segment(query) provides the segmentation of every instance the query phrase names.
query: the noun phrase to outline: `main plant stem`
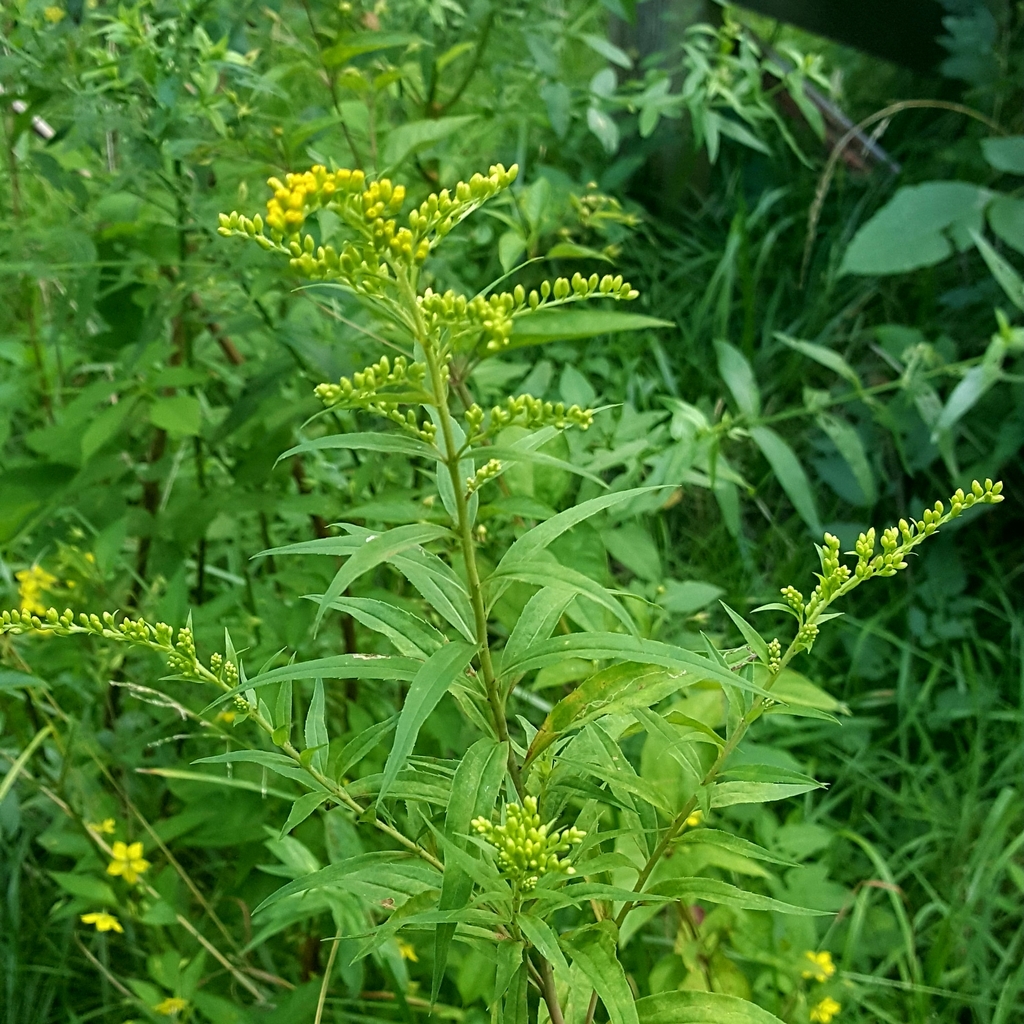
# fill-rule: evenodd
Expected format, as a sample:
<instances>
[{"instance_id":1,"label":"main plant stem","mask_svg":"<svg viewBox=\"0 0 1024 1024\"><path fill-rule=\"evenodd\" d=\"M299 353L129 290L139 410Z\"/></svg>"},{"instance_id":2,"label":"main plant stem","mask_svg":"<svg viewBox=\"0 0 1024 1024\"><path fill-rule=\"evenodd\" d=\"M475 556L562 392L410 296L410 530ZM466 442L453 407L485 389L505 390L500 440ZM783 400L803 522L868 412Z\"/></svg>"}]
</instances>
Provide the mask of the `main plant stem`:
<instances>
[{"instance_id":1,"label":"main plant stem","mask_svg":"<svg viewBox=\"0 0 1024 1024\"><path fill-rule=\"evenodd\" d=\"M481 672L497 738L508 745L508 769L520 799L525 795L520 768L510 743L504 704L498 686L489 645L486 605L475 552L475 544L466 493L466 481L461 479L459 451L455 442L453 422L448 402L448 389L443 370L433 345L427 342L423 347L440 420L444 449L444 460L455 496L457 526L464 562L470 599L474 615L474 624Z\"/></svg>"}]
</instances>

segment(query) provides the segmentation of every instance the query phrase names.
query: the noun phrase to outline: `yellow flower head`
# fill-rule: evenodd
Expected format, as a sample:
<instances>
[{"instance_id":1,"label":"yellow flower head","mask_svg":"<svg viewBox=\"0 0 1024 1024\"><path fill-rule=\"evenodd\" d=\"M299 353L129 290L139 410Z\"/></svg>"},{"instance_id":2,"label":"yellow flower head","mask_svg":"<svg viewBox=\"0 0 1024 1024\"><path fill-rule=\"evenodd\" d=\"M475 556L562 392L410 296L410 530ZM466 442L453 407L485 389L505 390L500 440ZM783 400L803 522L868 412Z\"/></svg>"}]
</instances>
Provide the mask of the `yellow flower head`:
<instances>
[{"instance_id":1,"label":"yellow flower head","mask_svg":"<svg viewBox=\"0 0 1024 1024\"><path fill-rule=\"evenodd\" d=\"M107 868L107 873L114 876L120 875L130 884L135 884L139 877L143 873L150 867L150 863L142 858L143 846L141 842L137 842L127 845L121 841L116 841L112 847L112 859Z\"/></svg>"},{"instance_id":2,"label":"yellow flower head","mask_svg":"<svg viewBox=\"0 0 1024 1024\"><path fill-rule=\"evenodd\" d=\"M44 8L43 15L46 21L52 24L57 24L64 18L65 12L63 8L54 5Z\"/></svg>"},{"instance_id":3,"label":"yellow flower head","mask_svg":"<svg viewBox=\"0 0 1024 1024\"><path fill-rule=\"evenodd\" d=\"M686 826L691 828L700 824L703 820L703 812L700 810L696 810L688 816L685 821Z\"/></svg>"},{"instance_id":4,"label":"yellow flower head","mask_svg":"<svg viewBox=\"0 0 1024 1024\"><path fill-rule=\"evenodd\" d=\"M169 997L153 1007L156 1012L168 1016L175 1016L187 1008L188 1004L186 1000L179 997Z\"/></svg>"},{"instance_id":5,"label":"yellow flower head","mask_svg":"<svg viewBox=\"0 0 1024 1024\"><path fill-rule=\"evenodd\" d=\"M44 592L52 589L58 582L57 578L35 563L31 568L16 572L15 577L18 582L21 609L35 615L44 615L48 609L41 599Z\"/></svg>"},{"instance_id":6,"label":"yellow flower head","mask_svg":"<svg viewBox=\"0 0 1024 1024\"><path fill-rule=\"evenodd\" d=\"M115 819L111 817L97 823L87 823L86 827L92 831L104 834L113 834L116 828L116 824Z\"/></svg>"},{"instance_id":7,"label":"yellow flower head","mask_svg":"<svg viewBox=\"0 0 1024 1024\"><path fill-rule=\"evenodd\" d=\"M115 916L104 911L85 914L80 916L80 920L85 924L93 924L98 932L104 932L113 931L119 933L123 933L123 929L119 921Z\"/></svg>"},{"instance_id":8,"label":"yellow flower head","mask_svg":"<svg viewBox=\"0 0 1024 1024\"><path fill-rule=\"evenodd\" d=\"M414 963L418 963L418 957L414 945L408 942L400 939L397 940L398 950L402 959L408 960Z\"/></svg>"},{"instance_id":9,"label":"yellow flower head","mask_svg":"<svg viewBox=\"0 0 1024 1024\"><path fill-rule=\"evenodd\" d=\"M829 951L814 952L809 950L804 953L811 965L801 973L804 979L813 979L819 982L824 982L835 974L836 968Z\"/></svg>"},{"instance_id":10,"label":"yellow flower head","mask_svg":"<svg viewBox=\"0 0 1024 1024\"><path fill-rule=\"evenodd\" d=\"M814 1024L830 1024L831 1020L841 1011L841 1006L837 1001L830 997L825 997L810 1010L809 1019Z\"/></svg>"}]
</instances>

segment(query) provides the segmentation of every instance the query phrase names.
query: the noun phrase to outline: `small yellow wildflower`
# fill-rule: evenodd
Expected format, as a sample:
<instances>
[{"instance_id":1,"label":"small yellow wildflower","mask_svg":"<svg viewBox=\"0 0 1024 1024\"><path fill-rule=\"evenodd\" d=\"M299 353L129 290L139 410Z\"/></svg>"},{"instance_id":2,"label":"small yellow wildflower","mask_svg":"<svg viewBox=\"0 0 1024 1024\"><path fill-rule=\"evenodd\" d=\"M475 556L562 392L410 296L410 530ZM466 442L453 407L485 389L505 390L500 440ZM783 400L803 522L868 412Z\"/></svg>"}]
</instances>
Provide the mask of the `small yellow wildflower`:
<instances>
[{"instance_id":1,"label":"small yellow wildflower","mask_svg":"<svg viewBox=\"0 0 1024 1024\"><path fill-rule=\"evenodd\" d=\"M802 972L802 977L806 979L813 979L819 982L824 982L835 974L836 968L829 951L814 952L809 950L805 952L805 957L810 961L812 966Z\"/></svg>"},{"instance_id":2,"label":"small yellow wildflower","mask_svg":"<svg viewBox=\"0 0 1024 1024\"><path fill-rule=\"evenodd\" d=\"M218 713L215 720L227 724L232 724L236 717L236 712L231 710Z\"/></svg>"},{"instance_id":3,"label":"small yellow wildflower","mask_svg":"<svg viewBox=\"0 0 1024 1024\"><path fill-rule=\"evenodd\" d=\"M418 957L415 948L412 944L401 939L397 939L397 943L399 952L402 959L408 960L414 963L418 963Z\"/></svg>"},{"instance_id":4,"label":"small yellow wildflower","mask_svg":"<svg viewBox=\"0 0 1024 1024\"><path fill-rule=\"evenodd\" d=\"M161 1002L153 1007L155 1011L163 1015L170 1016L175 1016L187 1008L188 1004L186 1000L179 997L167 997Z\"/></svg>"},{"instance_id":5,"label":"small yellow wildflower","mask_svg":"<svg viewBox=\"0 0 1024 1024\"><path fill-rule=\"evenodd\" d=\"M85 924L93 924L98 932L114 931L118 933L123 933L123 929L119 921L115 916L104 911L85 914L80 916L80 920Z\"/></svg>"},{"instance_id":6,"label":"small yellow wildflower","mask_svg":"<svg viewBox=\"0 0 1024 1024\"><path fill-rule=\"evenodd\" d=\"M112 860L107 869L107 873L114 876L120 875L130 884L135 884L139 877L143 873L150 867L150 863L143 858L143 843L137 842L127 845L121 841L116 841L112 847Z\"/></svg>"},{"instance_id":7,"label":"small yellow wildflower","mask_svg":"<svg viewBox=\"0 0 1024 1024\"><path fill-rule=\"evenodd\" d=\"M58 582L57 578L35 563L31 568L16 572L15 577L18 582L21 609L35 615L44 615L48 609L41 599L44 592L53 588Z\"/></svg>"},{"instance_id":8,"label":"small yellow wildflower","mask_svg":"<svg viewBox=\"0 0 1024 1024\"><path fill-rule=\"evenodd\" d=\"M831 997L825 997L810 1010L809 1019L814 1024L830 1024L831 1020L841 1011L841 1005Z\"/></svg>"},{"instance_id":9,"label":"small yellow wildflower","mask_svg":"<svg viewBox=\"0 0 1024 1024\"><path fill-rule=\"evenodd\" d=\"M64 18L65 14L64 9L58 6L49 6L44 8L43 15L46 21L52 24L57 24Z\"/></svg>"},{"instance_id":10,"label":"small yellow wildflower","mask_svg":"<svg viewBox=\"0 0 1024 1024\"><path fill-rule=\"evenodd\" d=\"M695 827L703 822L703 812L700 810L696 810L685 819L685 825L690 828Z\"/></svg>"},{"instance_id":11,"label":"small yellow wildflower","mask_svg":"<svg viewBox=\"0 0 1024 1024\"><path fill-rule=\"evenodd\" d=\"M97 823L86 823L86 827L92 831L104 834L113 834L116 828L116 824L115 819L111 817Z\"/></svg>"}]
</instances>

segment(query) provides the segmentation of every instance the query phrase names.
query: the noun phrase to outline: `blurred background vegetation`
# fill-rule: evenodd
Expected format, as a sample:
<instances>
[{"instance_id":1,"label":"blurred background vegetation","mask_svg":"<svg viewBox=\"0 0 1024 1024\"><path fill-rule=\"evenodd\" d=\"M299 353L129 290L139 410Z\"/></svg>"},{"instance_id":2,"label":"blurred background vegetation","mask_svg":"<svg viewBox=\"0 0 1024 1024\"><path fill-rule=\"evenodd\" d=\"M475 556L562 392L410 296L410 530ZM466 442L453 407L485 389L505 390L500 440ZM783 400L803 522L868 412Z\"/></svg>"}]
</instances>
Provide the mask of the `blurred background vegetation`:
<instances>
[{"instance_id":1,"label":"blurred background vegetation","mask_svg":"<svg viewBox=\"0 0 1024 1024\"><path fill-rule=\"evenodd\" d=\"M736 826L802 863L776 880L781 896L838 913L823 938L841 971L843 1022L1012 1024L1024 1014L1024 626L1021 593L1024 283L1024 5L1012 0L839 4L762 1L731 9L695 0L302 0L66 0L6 0L0 12L0 605L123 610L180 625L191 614L199 645L219 645L225 628L255 667L285 647L305 655L372 649L370 635L344 617L313 635L309 601L334 572L319 561L251 559L261 548L326 534L341 515L370 525L430 518L424 481L395 458L313 457L277 464L317 408L311 388L362 366L377 349L358 304L283 276L272 257L216 238L217 212L260 207L267 177L321 163L393 174L419 198L499 161L521 165L516 189L455 238L429 270L439 283L472 293L524 263L517 280L614 267L642 291L637 307L670 326L588 339L535 338L459 382L482 400L510 389L602 408L593 431L559 440L560 451L616 487L672 483L671 500L565 536L557 558L636 595L650 634L683 642L732 629L716 598L746 612L812 572L810 541L826 527L845 542L977 477L1004 477L1007 503L940 538L876 602L873 591L820 639L807 673L850 712L843 725L777 718L761 735L772 757L829 781L829 791L733 816ZM0 640L0 754L7 769L48 722L56 735L0 783L0 1019L6 1024L168 1018L149 1008L185 994L191 1019L216 1023L311 1021L331 922L327 906L253 926L249 912L280 882L359 848L352 825L334 810L280 838L282 801L264 776L203 778L188 762L219 749L230 720L203 729L186 686L177 703L146 688L160 669L102 645ZM706 981L759 1000L789 1021L806 1021L777 974L780 936L768 916L718 910L704 920L698 949L667 919L629 948L630 972L640 994ZM392 954L340 969L325 1020L425 1018L429 958L395 943ZM114 818L121 838L144 840L159 897L120 938L80 928L79 916L107 900L82 823ZM576 479L546 467L507 473L509 510L536 520L565 505ZM328 708L340 736L392 715L401 693L352 683L332 691ZM441 1016L484 1021L479 965L453 955ZM256 1000L175 921L180 912L243 964ZM539 679L528 698L544 709L583 672L570 662ZM453 706L421 744L451 757L465 747Z\"/></svg>"}]
</instances>

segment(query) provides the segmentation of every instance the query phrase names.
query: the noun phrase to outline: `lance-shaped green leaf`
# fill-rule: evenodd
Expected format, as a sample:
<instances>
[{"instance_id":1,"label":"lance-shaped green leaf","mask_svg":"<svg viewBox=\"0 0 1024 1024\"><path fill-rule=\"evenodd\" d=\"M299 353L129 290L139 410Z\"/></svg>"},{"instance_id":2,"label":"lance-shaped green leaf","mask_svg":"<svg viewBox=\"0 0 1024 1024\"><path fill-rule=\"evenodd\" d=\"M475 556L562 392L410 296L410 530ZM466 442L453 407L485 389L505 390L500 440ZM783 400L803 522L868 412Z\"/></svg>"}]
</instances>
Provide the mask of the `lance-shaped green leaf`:
<instances>
[{"instance_id":1,"label":"lance-shaped green leaf","mask_svg":"<svg viewBox=\"0 0 1024 1024\"><path fill-rule=\"evenodd\" d=\"M519 926L522 932L529 941L552 965L557 973L566 976L569 970L569 966L558 943L558 937L550 924L542 918L523 913L518 919Z\"/></svg>"},{"instance_id":2,"label":"lance-shaped green leaf","mask_svg":"<svg viewBox=\"0 0 1024 1024\"><path fill-rule=\"evenodd\" d=\"M500 572L493 573L487 581L490 588L502 591L508 582L515 581L542 586L560 584L577 594L585 597L610 611L632 634L637 634L638 630L633 619L612 592L581 572L562 565L555 561L538 561L516 563ZM492 602L497 599L497 594L491 593Z\"/></svg>"},{"instance_id":3,"label":"lance-shaped green leaf","mask_svg":"<svg viewBox=\"0 0 1024 1024\"><path fill-rule=\"evenodd\" d=\"M753 627L741 616L726 604L720 601L723 608L740 631L749 647L765 665L769 662L769 655L767 643Z\"/></svg>"},{"instance_id":4,"label":"lance-shaped green leaf","mask_svg":"<svg viewBox=\"0 0 1024 1024\"><path fill-rule=\"evenodd\" d=\"M286 884L266 898L255 910L255 914L261 913L288 896L297 893L336 887L371 900L383 900L414 896L430 889L436 889L440 883L440 873L428 864L403 852L379 851L348 858Z\"/></svg>"},{"instance_id":5,"label":"lance-shaped green leaf","mask_svg":"<svg viewBox=\"0 0 1024 1024\"><path fill-rule=\"evenodd\" d=\"M658 488L639 487L600 496L581 503L550 518L534 527L512 544L494 571L498 574L516 564L532 560L560 536L580 523L602 512L630 501L640 495L652 492Z\"/></svg>"},{"instance_id":6,"label":"lance-shaped green leaf","mask_svg":"<svg viewBox=\"0 0 1024 1024\"><path fill-rule=\"evenodd\" d=\"M259 674L251 679L247 679L231 690L225 692L204 709L204 713L246 691L254 691L287 680L314 679L318 677L338 679L356 679L363 678L397 680L411 680L422 665L421 661L409 658L384 655L358 653L339 655L303 662L297 662Z\"/></svg>"},{"instance_id":7,"label":"lance-shaped green leaf","mask_svg":"<svg viewBox=\"0 0 1024 1024\"><path fill-rule=\"evenodd\" d=\"M546 586L530 597L516 623L502 653L503 660L511 663L516 661L534 644L550 637L566 608L573 598L573 591L555 586Z\"/></svg>"},{"instance_id":8,"label":"lance-shaped green leaf","mask_svg":"<svg viewBox=\"0 0 1024 1024\"><path fill-rule=\"evenodd\" d=\"M676 842L680 845L710 845L749 858L789 867L797 866L795 861L767 850L757 844L728 832L710 828L701 827L685 832Z\"/></svg>"},{"instance_id":9,"label":"lance-shaped green leaf","mask_svg":"<svg viewBox=\"0 0 1024 1024\"><path fill-rule=\"evenodd\" d=\"M612 922L605 920L562 937L561 944L571 958L574 965L580 969L597 993L605 1007L611 1024L639 1024L635 1001L621 963L616 954L617 930Z\"/></svg>"},{"instance_id":10,"label":"lance-shaped green leaf","mask_svg":"<svg viewBox=\"0 0 1024 1024\"><path fill-rule=\"evenodd\" d=\"M428 524L412 524L395 528L379 535L371 534L363 538L363 543L349 558L335 576L320 602L314 625L316 629L333 601L337 598L358 578L375 567L412 548L418 548L423 544L450 534L448 530L438 525Z\"/></svg>"},{"instance_id":11,"label":"lance-shaped green leaf","mask_svg":"<svg viewBox=\"0 0 1024 1024\"><path fill-rule=\"evenodd\" d=\"M698 900L743 910L772 911L797 916L831 916L828 912L801 907L757 893L747 891L731 884L716 879L701 877L682 877L665 880L651 887L654 893L672 897L685 902L692 902Z\"/></svg>"},{"instance_id":12,"label":"lance-shaped green leaf","mask_svg":"<svg viewBox=\"0 0 1024 1024\"><path fill-rule=\"evenodd\" d=\"M388 790L411 753L421 727L450 686L468 665L476 652L476 646L462 641L455 641L441 647L422 664L412 681L400 714L393 745L384 769L383 778L378 796L378 802L386 796Z\"/></svg>"},{"instance_id":13,"label":"lance-shaped green leaf","mask_svg":"<svg viewBox=\"0 0 1024 1024\"><path fill-rule=\"evenodd\" d=\"M743 764L727 769L722 775L738 781L718 782L711 791L711 807L733 806L738 804L761 803L797 796L815 789L824 788L823 784L804 774L777 766L771 765Z\"/></svg>"},{"instance_id":14,"label":"lance-shaped green leaf","mask_svg":"<svg viewBox=\"0 0 1024 1024\"><path fill-rule=\"evenodd\" d=\"M784 1024L779 1018L755 1003L741 997L717 993L677 990L645 997L637 1001L636 1008L640 1024Z\"/></svg>"},{"instance_id":15,"label":"lance-shaped green leaf","mask_svg":"<svg viewBox=\"0 0 1024 1024\"><path fill-rule=\"evenodd\" d=\"M326 748L329 741L326 723L325 695L322 677L316 677L313 694L308 710L304 728L305 748L312 752L310 764L316 771L324 772L326 765Z\"/></svg>"},{"instance_id":16,"label":"lance-shaped green leaf","mask_svg":"<svg viewBox=\"0 0 1024 1024\"><path fill-rule=\"evenodd\" d=\"M420 548L412 548L391 559L391 563L421 595L433 609L441 615L470 642L475 642L474 617L468 593L462 580L440 558Z\"/></svg>"},{"instance_id":17,"label":"lance-shaped green leaf","mask_svg":"<svg viewBox=\"0 0 1024 1024\"><path fill-rule=\"evenodd\" d=\"M331 435L303 442L287 450L278 457L278 462L291 456L310 452L341 449L374 451L383 453L436 459L439 453L434 446L405 434L391 434L368 432Z\"/></svg>"},{"instance_id":18,"label":"lance-shaped green leaf","mask_svg":"<svg viewBox=\"0 0 1024 1024\"><path fill-rule=\"evenodd\" d=\"M687 673L668 669L661 666L625 663L611 666L587 678L573 691L557 703L547 716L531 742L526 759L526 765L530 763L561 736L609 714L625 714L636 709L650 707L689 683L691 678Z\"/></svg>"},{"instance_id":19,"label":"lance-shaped green leaf","mask_svg":"<svg viewBox=\"0 0 1024 1024\"><path fill-rule=\"evenodd\" d=\"M575 657L597 661L619 659L668 668L689 673L691 678L680 685L689 685L704 679L764 696L770 695L756 684L701 655L683 648L661 642L615 633L575 633L545 640L528 649L516 662L502 666L503 670L510 673L521 673L555 663L567 657Z\"/></svg>"},{"instance_id":20,"label":"lance-shaped green leaf","mask_svg":"<svg viewBox=\"0 0 1024 1024\"><path fill-rule=\"evenodd\" d=\"M877 500L877 489L872 469L860 435L852 425L834 416L823 413L816 418L817 424L832 441L849 467L863 495L866 504L873 505Z\"/></svg>"},{"instance_id":21,"label":"lance-shaped green leaf","mask_svg":"<svg viewBox=\"0 0 1024 1024\"><path fill-rule=\"evenodd\" d=\"M718 361L719 371L733 397L740 412L750 417L759 416L761 404L760 393L752 368L747 360L739 350L727 342L719 340L714 343Z\"/></svg>"},{"instance_id":22,"label":"lance-shaped green leaf","mask_svg":"<svg viewBox=\"0 0 1024 1024\"><path fill-rule=\"evenodd\" d=\"M509 344L510 349L560 340L581 339L599 335L673 326L672 322L634 313L611 310L583 309L566 311L541 309L535 312L524 313L515 318L513 331Z\"/></svg>"},{"instance_id":23,"label":"lance-shaped green leaf","mask_svg":"<svg viewBox=\"0 0 1024 1024\"><path fill-rule=\"evenodd\" d=\"M322 787L291 758L275 752L256 750L239 750L197 759L192 764L215 763L231 764L248 762L257 764L272 771L281 776L295 780L308 787L322 792Z\"/></svg>"},{"instance_id":24,"label":"lance-shaped green leaf","mask_svg":"<svg viewBox=\"0 0 1024 1024\"><path fill-rule=\"evenodd\" d=\"M771 428L764 426L753 426L748 432L769 463L777 479L798 513L814 534L821 535L822 529L815 499L806 472L790 446Z\"/></svg>"},{"instance_id":25,"label":"lance-shaped green leaf","mask_svg":"<svg viewBox=\"0 0 1024 1024\"><path fill-rule=\"evenodd\" d=\"M447 640L443 634L423 619L396 605L375 599L347 597L343 596L333 600L331 607L349 614L363 625L386 637L394 646L400 655L424 660Z\"/></svg>"},{"instance_id":26,"label":"lance-shaped green leaf","mask_svg":"<svg viewBox=\"0 0 1024 1024\"><path fill-rule=\"evenodd\" d=\"M833 350L823 346L798 339L792 338L780 332L776 332L774 337L792 349L799 352L836 373L859 390L862 385L857 374L841 355Z\"/></svg>"},{"instance_id":27,"label":"lance-shaped green leaf","mask_svg":"<svg viewBox=\"0 0 1024 1024\"><path fill-rule=\"evenodd\" d=\"M304 821L330 798L328 794L313 792L304 795L294 802L288 817L278 837L282 838Z\"/></svg>"},{"instance_id":28,"label":"lance-shaped green leaf","mask_svg":"<svg viewBox=\"0 0 1024 1024\"><path fill-rule=\"evenodd\" d=\"M445 837L451 843L465 850L472 820L478 817L490 817L504 775L508 752L507 744L499 743L488 737L483 737L471 746L462 759L453 779L445 820ZM468 903L472 890L473 879L463 868L449 861L447 855L438 910L460 909ZM444 973L451 941L455 931L455 924L439 926L435 932L432 1001L436 999Z\"/></svg>"}]
</instances>

